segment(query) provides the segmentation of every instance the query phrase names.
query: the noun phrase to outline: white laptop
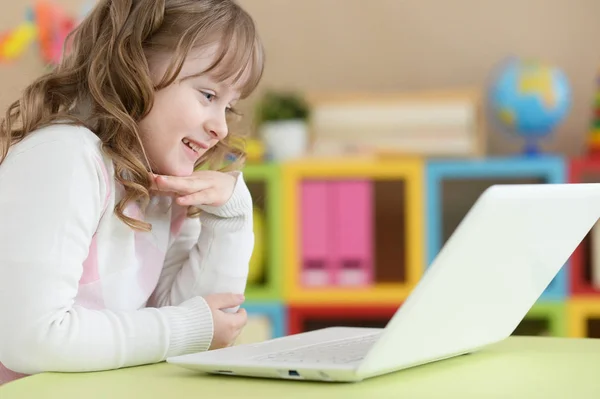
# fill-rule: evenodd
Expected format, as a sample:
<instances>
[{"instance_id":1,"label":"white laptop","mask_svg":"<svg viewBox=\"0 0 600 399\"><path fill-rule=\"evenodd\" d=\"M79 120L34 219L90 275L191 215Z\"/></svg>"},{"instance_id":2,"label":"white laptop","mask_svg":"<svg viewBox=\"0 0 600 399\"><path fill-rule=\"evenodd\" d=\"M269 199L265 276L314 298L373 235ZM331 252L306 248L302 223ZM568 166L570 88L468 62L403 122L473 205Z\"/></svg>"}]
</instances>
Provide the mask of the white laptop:
<instances>
[{"instance_id":1,"label":"white laptop","mask_svg":"<svg viewBox=\"0 0 600 399\"><path fill-rule=\"evenodd\" d=\"M228 348L168 358L169 363L204 372L230 375L301 380L358 381L396 371L473 352L509 337L600 217L600 184L541 184L537 185L497 185L486 190L473 206L409 296L384 329L333 327L279 338L256 344L239 345Z\"/></svg>"}]
</instances>

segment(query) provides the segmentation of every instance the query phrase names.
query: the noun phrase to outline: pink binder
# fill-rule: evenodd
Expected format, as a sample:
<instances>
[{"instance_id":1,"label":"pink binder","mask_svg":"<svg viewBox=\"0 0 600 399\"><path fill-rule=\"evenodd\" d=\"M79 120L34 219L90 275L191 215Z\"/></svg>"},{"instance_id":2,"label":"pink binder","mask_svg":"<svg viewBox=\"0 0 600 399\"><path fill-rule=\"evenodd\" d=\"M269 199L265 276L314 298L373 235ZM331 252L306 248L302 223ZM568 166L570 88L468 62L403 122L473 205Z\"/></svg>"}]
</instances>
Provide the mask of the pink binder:
<instances>
[{"instance_id":1,"label":"pink binder","mask_svg":"<svg viewBox=\"0 0 600 399\"><path fill-rule=\"evenodd\" d=\"M352 180L335 182L333 191L334 203L333 210L335 231L334 254L334 279L336 285L349 286L362 286L371 284L373 277L373 246L372 242L373 236L373 194L371 181L365 180Z\"/></svg>"},{"instance_id":2,"label":"pink binder","mask_svg":"<svg viewBox=\"0 0 600 399\"><path fill-rule=\"evenodd\" d=\"M306 286L324 286L332 284L332 253L331 240L332 236L331 211L331 193L330 182L324 181L306 181L302 183L301 190L301 211L300 209L302 249L301 257L302 261L302 284Z\"/></svg>"}]
</instances>

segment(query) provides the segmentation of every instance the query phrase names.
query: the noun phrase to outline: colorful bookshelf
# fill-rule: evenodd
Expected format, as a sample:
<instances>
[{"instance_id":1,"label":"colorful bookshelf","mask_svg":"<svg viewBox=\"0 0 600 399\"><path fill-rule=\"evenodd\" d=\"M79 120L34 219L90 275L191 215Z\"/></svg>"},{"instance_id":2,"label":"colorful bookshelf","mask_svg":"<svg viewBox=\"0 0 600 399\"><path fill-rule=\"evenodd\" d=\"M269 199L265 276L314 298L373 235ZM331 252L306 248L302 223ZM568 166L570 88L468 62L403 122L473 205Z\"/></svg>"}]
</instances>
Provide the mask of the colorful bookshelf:
<instances>
[{"instance_id":1,"label":"colorful bookshelf","mask_svg":"<svg viewBox=\"0 0 600 399\"><path fill-rule=\"evenodd\" d=\"M427 166L426 199L426 230L427 238L426 261L429 266L446 241L474 203L484 190L494 184L561 183L566 182L566 171L565 162L562 157L546 156L534 156L532 157L517 157L429 161ZM560 300L566 298L568 291L568 265L564 266L542 296L542 300ZM456 203L462 204L464 208L457 208Z\"/></svg>"},{"instance_id":2,"label":"colorful bookshelf","mask_svg":"<svg viewBox=\"0 0 600 399\"><path fill-rule=\"evenodd\" d=\"M571 273L571 291L574 296L589 296L591 295L600 297L600 253L596 254L596 251L600 251L600 243L598 240L600 233L600 224L597 224L588 235L587 234L580 246L576 249L571 259L570 271ZM600 158L579 158L571 160L569 167L569 182L576 183L595 183L600 182Z\"/></svg>"},{"instance_id":3,"label":"colorful bookshelf","mask_svg":"<svg viewBox=\"0 0 600 399\"><path fill-rule=\"evenodd\" d=\"M370 327L381 328L385 326L393 316L398 307L389 305L325 305L321 306L317 305L307 306L300 305L298 306L291 306L289 310L289 334L305 332L321 328L336 326L361 327Z\"/></svg>"},{"instance_id":4,"label":"colorful bookshelf","mask_svg":"<svg viewBox=\"0 0 600 399\"><path fill-rule=\"evenodd\" d=\"M250 284L247 291L249 322L247 334L240 338L241 342L254 342L287 334L335 325L383 327L410 293L441 248L481 193L492 184L510 184L584 182L600 182L600 159L565 159L551 154L531 157L499 157L472 159L429 160L416 158L390 159L306 159L279 164L249 165L244 169L245 177L267 233L263 239L264 249L263 276ZM517 335L584 336L600 336L600 287L595 287L591 275L593 257L588 236L513 333Z\"/></svg>"},{"instance_id":5,"label":"colorful bookshelf","mask_svg":"<svg viewBox=\"0 0 600 399\"><path fill-rule=\"evenodd\" d=\"M568 306L569 332L569 336L577 338L583 338L587 337L592 338L600 338L600 300L589 298L575 298L570 300Z\"/></svg>"},{"instance_id":6,"label":"colorful bookshelf","mask_svg":"<svg viewBox=\"0 0 600 399\"><path fill-rule=\"evenodd\" d=\"M243 169L245 180L251 193L256 211L261 219L260 221L255 220L255 225L260 226L263 233L260 237L256 237L255 251L262 251L260 257L259 270L252 270L251 274L256 272L258 277L249 282L246 292L246 297L250 300L277 300L281 299L282 275L282 260L281 191L281 178L279 172L279 166L272 164L266 164L254 165L250 164ZM253 264L251 268L257 266Z\"/></svg>"},{"instance_id":7,"label":"colorful bookshelf","mask_svg":"<svg viewBox=\"0 0 600 399\"><path fill-rule=\"evenodd\" d=\"M514 335L541 336L568 337L567 318L567 311L566 304L562 301L549 301L535 304L522 321L513 334Z\"/></svg>"},{"instance_id":8,"label":"colorful bookshelf","mask_svg":"<svg viewBox=\"0 0 600 399\"><path fill-rule=\"evenodd\" d=\"M398 304L405 298L421 277L423 265L423 193L424 163L416 158L396 161L359 159L355 160L304 160L282 164L283 210L285 241L284 262L287 274L284 280L285 298L290 304Z\"/></svg>"},{"instance_id":9,"label":"colorful bookshelf","mask_svg":"<svg viewBox=\"0 0 600 399\"><path fill-rule=\"evenodd\" d=\"M594 95L594 99L592 108L592 112L591 125L589 129L588 136L586 142L588 149L588 155L594 157L598 157L600 154L600 75L598 75L596 82L596 90Z\"/></svg>"}]
</instances>

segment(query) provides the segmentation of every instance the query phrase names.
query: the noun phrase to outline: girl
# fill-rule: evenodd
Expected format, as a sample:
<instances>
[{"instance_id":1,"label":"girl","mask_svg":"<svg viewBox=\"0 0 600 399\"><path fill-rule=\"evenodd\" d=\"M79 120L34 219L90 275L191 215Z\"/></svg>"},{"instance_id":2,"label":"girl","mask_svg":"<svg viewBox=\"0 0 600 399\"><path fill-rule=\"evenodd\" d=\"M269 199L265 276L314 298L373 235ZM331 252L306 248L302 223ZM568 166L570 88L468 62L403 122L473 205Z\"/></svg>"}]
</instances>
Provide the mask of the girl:
<instances>
[{"instance_id":1,"label":"girl","mask_svg":"<svg viewBox=\"0 0 600 399\"><path fill-rule=\"evenodd\" d=\"M231 153L240 161L244 159L239 140L227 128L237 100L248 96L258 84L263 72L263 51L251 17L232 0L101 0L67 41L67 55L56 70L32 83L9 109L0 126L0 374L0 384L25 375L47 371L72 372L102 370L159 362L167 357L232 345L247 320L244 310L238 308L243 299L249 260L253 249L252 200L236 162L217 172Z\"/></svg>"}]
</instances>

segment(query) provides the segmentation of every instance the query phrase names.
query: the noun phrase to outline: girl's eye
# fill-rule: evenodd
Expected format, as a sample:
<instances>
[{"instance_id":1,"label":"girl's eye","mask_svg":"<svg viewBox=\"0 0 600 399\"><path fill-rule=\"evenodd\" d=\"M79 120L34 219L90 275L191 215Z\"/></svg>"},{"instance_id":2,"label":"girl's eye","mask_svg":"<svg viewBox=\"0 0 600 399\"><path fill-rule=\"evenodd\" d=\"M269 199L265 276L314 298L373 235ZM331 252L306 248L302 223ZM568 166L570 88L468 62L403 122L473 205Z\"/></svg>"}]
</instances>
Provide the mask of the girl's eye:
<instances>
[{"instance_id":1,"label":"girl's eye","mask_svg":"<svg viewBox=\"0 0 600 399\"><path fill-rule=\"evenodd\" d=\"M201 91L201 93L208 101L212 101L215 97L215 95L211 93L203 91Z\"/></svg>"}]
</instances>

